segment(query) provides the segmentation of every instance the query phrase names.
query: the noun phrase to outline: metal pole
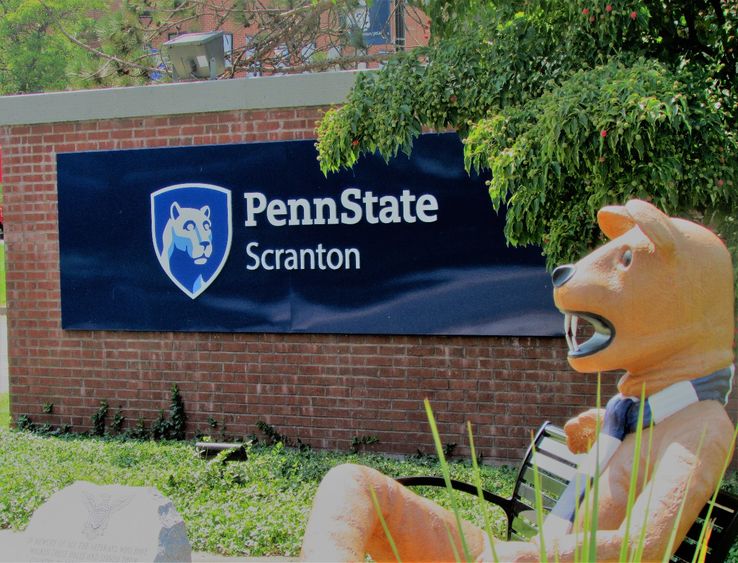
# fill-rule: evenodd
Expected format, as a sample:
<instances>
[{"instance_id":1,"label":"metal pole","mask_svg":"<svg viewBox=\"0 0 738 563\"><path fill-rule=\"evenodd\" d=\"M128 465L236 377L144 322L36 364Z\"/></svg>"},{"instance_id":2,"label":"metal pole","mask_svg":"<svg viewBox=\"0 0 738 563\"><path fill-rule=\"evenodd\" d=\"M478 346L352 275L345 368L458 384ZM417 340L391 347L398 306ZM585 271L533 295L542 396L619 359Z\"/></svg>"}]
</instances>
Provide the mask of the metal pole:
<instances>
[{"instance_id":1,"label":"metal pole","mask_svg":"<svg viewBox=\"0 0 738 563\"><path fill-rule=\"evenodd\" d=\"M396 51L405 51L405 35L404 12L404 0L395 0L395 43Z\"/></svg>"}]
</instances>

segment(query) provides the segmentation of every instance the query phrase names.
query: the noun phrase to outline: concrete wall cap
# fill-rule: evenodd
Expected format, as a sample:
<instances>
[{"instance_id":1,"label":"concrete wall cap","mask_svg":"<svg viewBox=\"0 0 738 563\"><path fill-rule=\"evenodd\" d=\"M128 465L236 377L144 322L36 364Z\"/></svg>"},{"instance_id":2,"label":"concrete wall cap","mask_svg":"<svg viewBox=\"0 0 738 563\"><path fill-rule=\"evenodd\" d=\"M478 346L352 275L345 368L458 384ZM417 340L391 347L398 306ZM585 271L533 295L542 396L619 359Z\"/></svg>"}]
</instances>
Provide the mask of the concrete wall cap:
<instances>
[{"instance_id":1,"label":"concrete wall cap","mask_svg":"<svg viewBox=\"0 0 738 563\"><path fill-rule=\"evenodd\" d=\"M168 115L262 109L324 106L343 103L359 71L337 71L331 72L208 81L197 81L130 87L5 96L0 98L0 125L20 125Z\"/></svg>"}]
</instances>

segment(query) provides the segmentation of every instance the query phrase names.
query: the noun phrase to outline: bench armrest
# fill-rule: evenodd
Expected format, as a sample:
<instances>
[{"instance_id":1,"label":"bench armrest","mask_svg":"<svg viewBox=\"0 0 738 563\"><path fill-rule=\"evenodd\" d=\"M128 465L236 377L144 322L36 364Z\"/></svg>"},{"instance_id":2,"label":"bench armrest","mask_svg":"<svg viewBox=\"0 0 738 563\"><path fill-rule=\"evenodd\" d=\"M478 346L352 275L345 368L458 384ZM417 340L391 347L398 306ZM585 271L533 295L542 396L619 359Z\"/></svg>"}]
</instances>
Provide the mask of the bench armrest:
<instances>
[{"instance_id":1,"label":"bench armrest","mask_svg":"<svg viewBox=\"0 0 738 563\"><path fill-rule=\"evenodd\" d=\"M406 486L429 486L446 488L445 478L432 476L413 476L397 478L396 481ZM505 498L482 488L482 493L485 500L494 504L502 508L510 521L513 515L513 503L511 499ZM476 486L462 481L451 479L451 485L453 489L473 495L478 497L478 490Z\"/></svg>"}]
</instances>

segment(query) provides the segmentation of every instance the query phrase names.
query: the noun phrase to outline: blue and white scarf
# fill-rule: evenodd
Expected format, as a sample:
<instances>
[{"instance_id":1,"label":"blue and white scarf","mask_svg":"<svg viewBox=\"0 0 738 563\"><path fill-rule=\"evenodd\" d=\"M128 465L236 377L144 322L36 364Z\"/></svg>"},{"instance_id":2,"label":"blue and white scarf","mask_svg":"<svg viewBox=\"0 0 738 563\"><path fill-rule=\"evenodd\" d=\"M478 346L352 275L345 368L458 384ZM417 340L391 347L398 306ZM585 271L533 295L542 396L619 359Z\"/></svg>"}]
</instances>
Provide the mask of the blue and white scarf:
<instances>
[{"instance_id":1,"label":"blue and white scarf","mask_svg":"<svg viewBox=\"0 0 738 563\"><path fill-rule=\"evenodd\" d=\"M637 430L640 400L618 394L610 399L605 410L605 414L598 439L577 469L576 473L544 522L543 530L546 537L554 537L570 532L577 507L583 499L586 487L593 479L598 468L602 472L627 434ZM673 414L698 401L713 400L726 404L731 391L735 367L731 366L695 380L678 382L647 398L644 406L643 427L649 427L652 421L657 424Z\"/></svg>"}]
</instances>

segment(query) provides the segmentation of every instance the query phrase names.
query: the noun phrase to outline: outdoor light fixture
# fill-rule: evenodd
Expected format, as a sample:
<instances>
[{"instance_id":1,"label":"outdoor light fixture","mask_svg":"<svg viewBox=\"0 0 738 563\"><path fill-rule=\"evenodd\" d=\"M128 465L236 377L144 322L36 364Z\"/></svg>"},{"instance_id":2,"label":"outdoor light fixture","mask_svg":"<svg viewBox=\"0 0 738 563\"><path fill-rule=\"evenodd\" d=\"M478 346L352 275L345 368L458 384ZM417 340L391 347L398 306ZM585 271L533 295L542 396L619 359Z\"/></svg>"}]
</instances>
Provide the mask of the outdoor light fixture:
<instances>
[{"instance_id":1,"label":"outdoor light fixture","mask_svg":"<svg viewBox=\"0 0 738 563\"><path fill-rule=\"evenodd\" d=\"M225 69L225 63L223 31L212 32L192 33L179 35L163 44L173 68L174 80L180 80L194 78L203 78L216 79Z\"/></svg>"}]
</instances>

